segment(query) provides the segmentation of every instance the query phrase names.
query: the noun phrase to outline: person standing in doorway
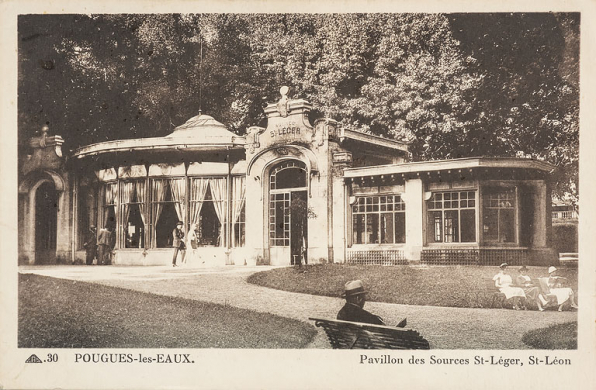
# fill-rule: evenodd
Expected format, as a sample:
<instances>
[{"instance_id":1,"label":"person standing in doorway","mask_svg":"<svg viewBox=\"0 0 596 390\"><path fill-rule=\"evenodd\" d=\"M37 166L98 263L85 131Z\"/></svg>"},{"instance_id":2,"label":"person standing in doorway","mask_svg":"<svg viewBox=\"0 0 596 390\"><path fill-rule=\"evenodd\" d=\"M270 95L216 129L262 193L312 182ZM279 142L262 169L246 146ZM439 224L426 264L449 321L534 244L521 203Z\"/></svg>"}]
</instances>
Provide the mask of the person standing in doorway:
<instances>
[{"instance_id":1,"label":"person standing in doorway","mask_svg":"<svg viewBox=\"0 0 596 390\"><path fill-rule=\"evenodd\" d=\"M172 262L172 266L175 267L178 265L176 263L177 259L178 253L180 250L182 258L181 261L184 262L186 251L186 246L184 240L185 235L182 229L183 225L183 221L178 221L176 227L172 232L174 252Z\"/></svg>"},{"instance_id":2,"label":"person standing in doorway","mask_svg":"<svg viewBox=\"0 0 596 390\"><path fill-rule=\"evenodd\" d=\"M95 225L91 225L88 232L86 241L83 245L86 251L86 265L93 265L93 261L97 254L97 233Z\"/></svg>"}]
</instances>

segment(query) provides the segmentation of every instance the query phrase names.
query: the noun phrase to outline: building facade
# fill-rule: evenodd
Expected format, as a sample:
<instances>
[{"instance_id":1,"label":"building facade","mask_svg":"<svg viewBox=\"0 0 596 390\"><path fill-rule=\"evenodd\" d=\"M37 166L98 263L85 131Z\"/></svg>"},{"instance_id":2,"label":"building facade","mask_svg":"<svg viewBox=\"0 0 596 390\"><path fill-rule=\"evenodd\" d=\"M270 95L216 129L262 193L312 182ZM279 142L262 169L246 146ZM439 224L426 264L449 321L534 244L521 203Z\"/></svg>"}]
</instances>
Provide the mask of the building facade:
<instances>
[{"instance_id":1,"label":"building facade","mask_svg":"<svg viewBox=\"0 0 596 390\"><path fill-rule=\"evenodd\" d=\"M111 230L114 236L114 264L145 265L166 265L171 261L172 232L178 220L184 222L184 231L194 230L197 236L196 247L188 247L189 263L202 266L343 262L365 264L499 264L505 261L515 264L552 264L555 257L550 247L551 221L549 174L553 167L544 162L524 159L471 158L410 163L407 143L342 128L332 119L320 119L311 124L307 117L312 105L303 99L283 99L266 107L267 128L250 127L245 136L236 136L209 115L193 117L165 137L111 141L81 147L71 156L62 156L60 136L48 136L46 131L30 140L31 154L23 158L19 171L20 262L24 264L82 261L85 255L83 245L90 224Z\"/></svg>"}]
</instances>

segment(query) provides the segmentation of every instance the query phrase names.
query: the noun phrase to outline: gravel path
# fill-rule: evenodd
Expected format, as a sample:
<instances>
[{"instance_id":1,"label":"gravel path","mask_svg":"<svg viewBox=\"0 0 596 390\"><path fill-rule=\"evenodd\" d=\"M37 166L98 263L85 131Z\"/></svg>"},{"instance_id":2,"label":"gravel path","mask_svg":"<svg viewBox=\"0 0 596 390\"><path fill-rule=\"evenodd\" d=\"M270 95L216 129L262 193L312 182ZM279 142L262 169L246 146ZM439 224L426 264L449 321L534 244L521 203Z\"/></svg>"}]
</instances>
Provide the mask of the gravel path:
<instances>
[{"instance_id":1,"label":"gravel path","mask_svg":"<svg viewBox=\"0 0 596 390\"><path fill-rule=\"evenodd\" d=\"M211 302L274 314L311 323L308 317L334 318L344 303L343 299L287 292L253 285L245 282L249 275L272 267L178 268L163 267L87 266L20 266L19 273L34 273L59 278L85 281L157 294ZM387 324L396 324L405 316L408 320L408 326L419 331L429 342L432 349L530 349L521 340L523 334L529 330L564 322L577 321L577 312L558 312L516 311L505 309L472 309L405 305L371 302L367 302L365 309L382 316ZM319 349L330 348L323 331L319 330L318 335L308 347Z\"/></svg>"}]
</instances>

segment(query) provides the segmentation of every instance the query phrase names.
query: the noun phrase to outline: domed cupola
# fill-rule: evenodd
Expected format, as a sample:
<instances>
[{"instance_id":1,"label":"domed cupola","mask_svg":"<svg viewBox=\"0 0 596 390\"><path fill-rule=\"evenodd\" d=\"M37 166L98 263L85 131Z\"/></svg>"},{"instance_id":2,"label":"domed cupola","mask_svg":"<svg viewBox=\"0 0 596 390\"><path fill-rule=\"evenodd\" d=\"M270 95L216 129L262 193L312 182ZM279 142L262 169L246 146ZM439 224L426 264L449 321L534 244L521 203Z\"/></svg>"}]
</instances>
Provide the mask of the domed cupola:
<instances>
[{"instance_id":1,"label":"domed cupola","mask_svg":"<svg viewBox=\"0 0 596 390\"><path fill-rule=\"evenodd\" d=\"M189 138L198 143L212 144L215 143L232 143L235 138L239 138L237 135L231 132L222 124L209 115L201 114L189 119L183 124L175 128L173 132L164 138Z\"/></svg>"}]
</instances>

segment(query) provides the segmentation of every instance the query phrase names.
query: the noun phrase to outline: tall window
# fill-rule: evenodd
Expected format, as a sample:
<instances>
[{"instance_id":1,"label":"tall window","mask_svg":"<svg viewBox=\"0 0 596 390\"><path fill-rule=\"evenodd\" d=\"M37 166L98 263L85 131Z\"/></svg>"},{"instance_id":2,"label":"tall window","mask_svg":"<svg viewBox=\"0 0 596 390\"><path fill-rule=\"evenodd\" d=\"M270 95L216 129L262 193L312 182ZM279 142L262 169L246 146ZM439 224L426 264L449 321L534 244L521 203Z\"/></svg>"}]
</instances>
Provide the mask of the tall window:
<instances>
[{"instance_id":1,"label":"tall window","mask_svg":"<svg viewBox=\"0 0 596 390\"><path fill-rule=\"evenodd\" d=\"M125 248L145 248L146 189L146 183L145 179L130 181L124 181L120 183L121 208L123 224L122 241Z\"/></svg>"},{"instance_id":2,"label":"tall window","mask_svg":"<svg viewBox=\"0 0 596 390\"><path fill-rule=\"evenodd\" d=\"M103 226L111 230L114 231L116 224L116 208L117 182L105 184L103 190L103 199L102 222Z\"/></svg>"},{"instance_id":3,"label":"tall window","mask_svg":"<svg viewBox=\"0 0 596 390\"><path fill-rule=\"evenodd\" d=\"M353 244L384 244L405 243L405 204L399 195L384 195L378 196L358 197L352 208L353 230Z\"/></svg>"},{"instance_id":4,"label":"tall window","mask_svg":"<svg viewBox=\"0 0 596 390\"><path fill-rule=\"evenodd\" d=\"M195 225L197 236L197 245L202 246L225 246L225 226L227 219L227 182L226 178L220 177L214 178L190 178L190 197L189 201L190 213L190 224Z\"/></svg>"},{"instance_id":5,"label":"tall window","mask_svg":"<svg viewBox=\"0 0 596 390\"><path fill-rule=\"evenodd\" d=\"M176 227L177 221L184 221L185 211L186 181L183 177L174 179L151 179L152 212L151 216L152 234L152 247L162 248L171 247L173 240L172 232Z\"/></svg>"},{"instance_id":6,"label":"tall window","mask_svg":"<svg viewBox=\"0 0 596 390\"><path fill-rule=\"evenodd\" d=\"M290 246L290 195L289 191L284 193L274 194L270 194L270 203L269 218L270 230L269 228L270 236L270 242L271 246Z\"/></svg>"},{"instance_id":7,"label":"tall window","mask_svg":"<svg viewBox=\"0 0 596 390\"><path fill-rule=\"evenodd\" d=\"M93 206L94 202L93 201L92 190L89 183L81 183L78 188L77 208L78 214L78 219L77 249L82 249L85 242L88 238L90 225L95 224L92 217L94 214Z\"/></svg>"},{"instance_id":8,"label":"tall window","mask_svg":"<svg viewBox=\"0 0 596 390\"><path fill-rule=\"evenodd\" d=\"M300 161L293 160L280 163L271 169L269 178L270 182L269 213L269 237L271 246L290 246L291 234L291 208L292 192L307 192L307 170L305 164Z\"/></svg>"},{"instance_id":9,"label":"tall window","mask_svg":"<svg viewBox=\"0 0 596 390\"><path fill-rule=\"evenodd\" d=\"M231 243L233 247L243 247L245 244L245 208L246 186L246 180L245 176L232 177L232 239Z\"/></svg>"},{"instance_id":10,"label":"tall window","mask_svg":"<svg viewBox=\"0 0 596 390\"><path fill-rule=\"evenodd\" d=\"M475 210L476 204L475 191L453 191L451 192L436 192L432 194L431 198L428 202L427 227L427 236L428 242L442 242L446 243L463 242L476 242Z\"/></svg>"},{"instance_id":11,"label":"tall window","mask_svg":"<svg viewBox=\"0 0 596 390\"><path fill-rule=\"evenodd\" d=\"M515 215L516 195L515 188L488 188L484 190L483 213L483 237L485 241L512 243L516 241Z\"/></svg>"}]
</instances>

